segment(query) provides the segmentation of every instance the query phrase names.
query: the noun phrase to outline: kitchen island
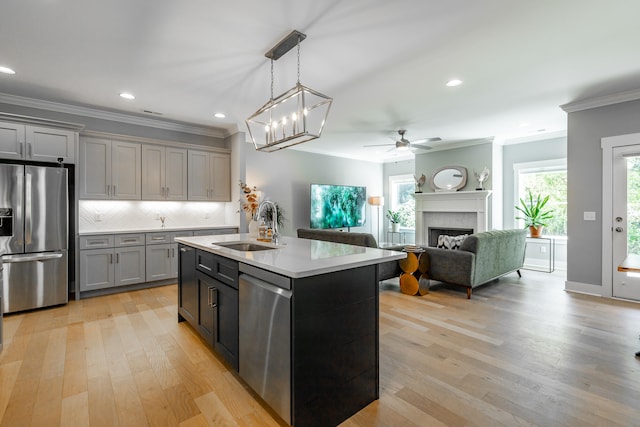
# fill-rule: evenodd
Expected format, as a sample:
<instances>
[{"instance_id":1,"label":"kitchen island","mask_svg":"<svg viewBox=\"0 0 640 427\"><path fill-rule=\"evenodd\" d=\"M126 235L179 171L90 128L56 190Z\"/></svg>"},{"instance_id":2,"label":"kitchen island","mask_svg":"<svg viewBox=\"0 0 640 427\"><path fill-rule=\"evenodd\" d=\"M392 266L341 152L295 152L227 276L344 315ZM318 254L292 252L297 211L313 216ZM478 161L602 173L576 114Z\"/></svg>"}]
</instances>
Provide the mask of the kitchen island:
<instances>
[{"instance_id":1,"label":"kitchen island","mask_svg":"<svg viewBox=\"0 0 640 427\"><path fill-rule=\"evenodd\" d=\"M175 238L180 244L179 302L178 321L187 320L218 353L236 370L241 378L285 421L296 426L332 426L338 424L378 398L379 389L378 308L378 264L405 258L406 253L313 240L282 237L275 243L259 242L245 234Z\"/></svg>"}]
</instances>

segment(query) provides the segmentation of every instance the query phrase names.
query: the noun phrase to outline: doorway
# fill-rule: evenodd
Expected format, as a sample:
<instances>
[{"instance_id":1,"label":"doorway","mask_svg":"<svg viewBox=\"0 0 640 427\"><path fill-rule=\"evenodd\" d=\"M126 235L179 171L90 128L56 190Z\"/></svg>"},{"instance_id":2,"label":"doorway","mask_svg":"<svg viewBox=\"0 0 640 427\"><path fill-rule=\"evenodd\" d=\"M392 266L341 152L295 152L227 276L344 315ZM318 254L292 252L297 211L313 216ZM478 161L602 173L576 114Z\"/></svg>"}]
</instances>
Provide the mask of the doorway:
<instances>
[{"instance_id":1,"label":"doorway","mask_svg":"<svg viewBox=\"0 0 640 427\"><path fill-rule=\"evenodd\" d=\"M640 273L619 272L616 268L631 254L640 254L640 134L632 134L602 139L603 157L603 196L602 241L603 250L602 267L602 292L603 296L640 301Z\"/></svg>"},{"instance_id":2,"label":"doorway","mask_svg":"<svg viewBox=\"0 0 640 427\"><path fill-rule=\"evenodd\" d=\"M640 273L618 271L617 267L630 255L640 255L640 146L632 145L631 146L617 147L613 148L613 218L612 235L613 265L612 296L618 298L640 300Z\"/></svg>"}]
</instances>

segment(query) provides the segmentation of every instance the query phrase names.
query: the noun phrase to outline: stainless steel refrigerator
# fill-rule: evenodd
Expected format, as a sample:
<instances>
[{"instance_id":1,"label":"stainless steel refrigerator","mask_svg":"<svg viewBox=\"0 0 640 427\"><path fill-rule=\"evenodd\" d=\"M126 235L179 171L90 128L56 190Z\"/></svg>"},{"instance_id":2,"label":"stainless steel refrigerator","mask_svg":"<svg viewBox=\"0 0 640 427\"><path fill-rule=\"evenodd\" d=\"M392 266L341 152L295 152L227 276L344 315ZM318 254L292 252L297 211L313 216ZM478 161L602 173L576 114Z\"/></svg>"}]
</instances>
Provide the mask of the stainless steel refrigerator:
<instances>
[{"instance_id":1,"label":"stainless steel refrigerator","mask_svg":"<svg viewBox=\"0 0 640 427\"><path fill-rule=\"evenodd\" d=\"M5 313L9 313L60 304L68 303L68 182L67 169L60 167L49 167L0 163L0 251L4 268L3 273L3 296L2 301Z\"/></svg>"}]
</instances>

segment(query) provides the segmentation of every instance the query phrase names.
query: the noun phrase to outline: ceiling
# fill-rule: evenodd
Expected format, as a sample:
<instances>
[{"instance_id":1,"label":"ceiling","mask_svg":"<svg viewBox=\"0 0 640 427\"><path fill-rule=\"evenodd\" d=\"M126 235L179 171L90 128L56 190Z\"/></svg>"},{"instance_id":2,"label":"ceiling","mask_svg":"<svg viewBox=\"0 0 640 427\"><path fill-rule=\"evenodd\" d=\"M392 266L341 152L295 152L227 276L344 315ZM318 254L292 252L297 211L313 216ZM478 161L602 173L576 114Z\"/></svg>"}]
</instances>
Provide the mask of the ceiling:
<instances>
[{"instance_id":1,"label":"ceiling","mask_svg":"<svg viewBox=\"0 0 640 427\"><path fill-rule=\"evenodd\" d=\"M263 55L294 28L308 35L301 45L301 83L335 98L322 138L297 146L301 150L374 161L394 160L397 153L362 145L391 143L396 129L407 129L407 140L439 136L443 141L432 144L435 148L488 138L498 140L555 135L566 130L566 115L559 105L640 88L640 63L638 56L640 3L636 0L596 1L572 0L555 1L485 0L334 0L322 1L300 0L172 1L88 0L3 0L0 22L0 64L16 70L16 75L0 74L0 93L87 107L224 130L225 135L246 130L244 120L267 101L270 95L269 61ZM296 55L294 50L275 62L275 96L294 86L296 79ZM459 87L448 87L444 84L453 77L464 81ZM128 102L117 95L131 91L137 98ZM215 112L225 112L225 119L214 118Z\"/></svg>"}]
</instances>

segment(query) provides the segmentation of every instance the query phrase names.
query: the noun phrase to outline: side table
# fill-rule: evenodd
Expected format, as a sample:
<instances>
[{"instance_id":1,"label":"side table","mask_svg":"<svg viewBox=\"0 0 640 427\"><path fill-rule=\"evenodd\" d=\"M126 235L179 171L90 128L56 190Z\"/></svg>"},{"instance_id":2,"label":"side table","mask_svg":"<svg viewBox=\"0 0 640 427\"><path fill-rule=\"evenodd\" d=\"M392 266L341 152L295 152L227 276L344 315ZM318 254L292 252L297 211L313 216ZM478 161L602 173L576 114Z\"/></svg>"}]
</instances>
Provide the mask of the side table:
<instances>
[{"instance_id":1,"label":"side table","mask_svg":"<svg viewBox=\"0 0 640 427\"><path fill-rule=\"evenodd\" d=\"M547 249L548 257L548 268L544 269L543 268L527 267L522 267L522 269L527 270L540 271L550 273L555 270L555 238L551 237L542 236L534 238L528 235L526 238L527 243L536 243L545 242L545 246L543 246Z\"/></svg>"},{"instance_id":2,"label":"side table","mask_svg":"<svg viewBox=\"0 0 640 427\"><path fill-rule=\"evenodd\" d=\"M429 264L430 260L428 254L422 249L411 250L403 249L404 252L407 252L407 258L400 260L399 265L403 272L400 276L400 288L402 293L410 295L418 295L422 296L428 294L428 291L430 283L428 275Z\"/></svg>"},{"instance_id":3,"label":"side table","mask_svg":"<svg viewBox=\"0 0 640 427\"><path fill-rule=\"evenodd\" d=\"M394 239L395 235L398 235L398 244L404 244L405 242L405 236L403 232L401 231L394 231L388 230L387 233L387 241L391 244L395 244Z\"/></svg>"}]
</instances>

